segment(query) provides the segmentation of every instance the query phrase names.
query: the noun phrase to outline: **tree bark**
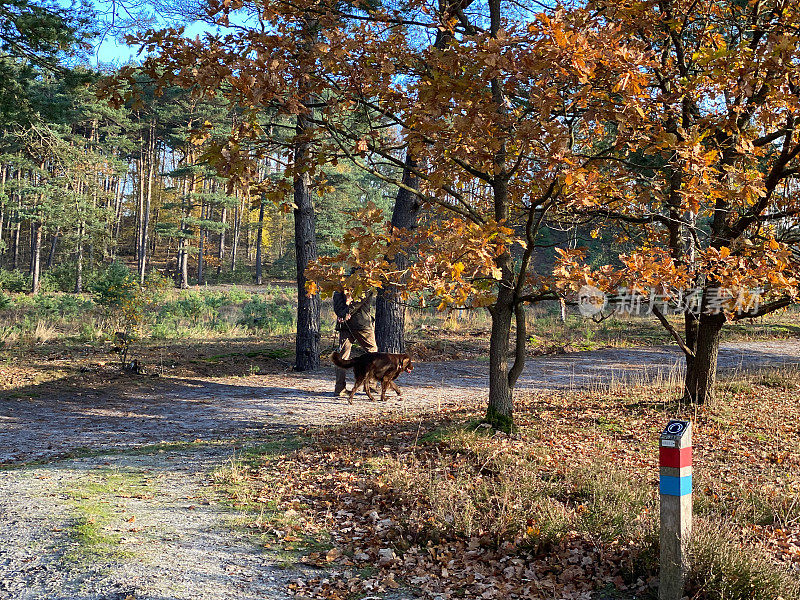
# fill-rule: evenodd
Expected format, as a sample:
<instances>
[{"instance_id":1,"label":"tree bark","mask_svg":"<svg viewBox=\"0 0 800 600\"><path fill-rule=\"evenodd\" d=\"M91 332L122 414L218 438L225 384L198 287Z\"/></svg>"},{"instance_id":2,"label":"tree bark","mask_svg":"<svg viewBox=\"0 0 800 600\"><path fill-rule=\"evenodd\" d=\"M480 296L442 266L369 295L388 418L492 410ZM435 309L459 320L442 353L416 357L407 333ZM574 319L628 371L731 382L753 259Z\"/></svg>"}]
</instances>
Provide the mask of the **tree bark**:
<instances>
[{"instance_id":1,"label":"tree bark","mask_svg":"<svg viewBox=\"0 0 800 600\"><path fill-rule=\"evenodd\" d=\"M37 220L32 223L32 237L33 235L31 250L32 254L31 259L31 271L32 279L31 294L37 294L40 290L40 264L41 252L42 230L42 226L41 222Z\"/></svg>"},{"instance_id":2,"label":"tree bark","mask_svg":"<svg viewBox=\"0 0 800 600\"><path fill-rule=\"evenodd\" d=\"M321 307L319 294L307 295L305 271L308 264L317 258L317 252L314 209L310 186L310 177L308 173L303 173L294 179L294 202L297 207L294 211L298 306L297 313L296 355L295 370L300 371L314 370L320 366L320 313ZM305 154L305 143L300 143L297 150L301 156ZM298 130L302 127L301 123L305 120L298 117Z\"/></svg>"},{"instance_id":3,"label":"tree bark","mask_svg":"<svg viewBox=\"0 0 800 600\"><path fill-rule=\"evenodd\" d=\"M234 222L234 228L231 252L231 273L235 272L241 229L241 222L245 209L244 204L246 196L243 192L242 197L235 207Z\"/></svg>"},{"instance_id":4,"label":"tree bark","mask_svg":"<svg viewBox=\"0 0 800 600\"><path fill-rule=\"evenodd\" d=\"M17 168L16 177L18 190L15 195L17 199L17 208L15 212L16 226L14 231L13 242L12 270L17 270L19 265L20 253L20 241L22 221L21 217L22 201L21 190L22 168Z\"/></svg>"},{"instance_id":5,"label":"tree bark","mask_svg":"<svg viewBox=\"0 0 800 600\"><path fill-rule=\"evenodd\" d=\"M376 302L376 313L375 334L379 352L401 353L405 351L404 327L405 323L405 305L399 296L397 286L389 286L378 291ZM397 193L391 221L393 227L411 231L416 227L417 217L421 204L417 195L405 188L400 188ZM402 182L407 186L414 189L418 189L419 179L413 172L417 165L413 157L407 152ZM399 254L394 257L394 262L399 271L408 267L408 257L404 254Z\"/></svg>"},{"instance_id":6,"label":"tree bark","mask_svg":"<svg viewBox=\"0 0 800 600\"><path fill-rule=\"evenodd\" d=\"M204 281L204 270L205 230L202 226L199 228L198 251L197 274L197 281L198 285L203 285ZM206 205L202 202L200 212L200 218L201 222L205 219Z\"/></svg>"},{"instance_id":7,"label":"tree bark","mask_svg":"<svg viewBox=\"0 0 800 600\"><path fill-rule=\"evenodd\" d=\"M259 213L257 230L256 245L255 274L255 281L257 285L261 285L263 282L262 257L263 234L264 212L264 200L262 197L259 207Z\"/></svg>"},{"instance_id":8,"label":"tree bark","mask_svg":"<svg viewBox=\"0 0 800 600\"><path fill-rule=\"evenodd\" d=\"M189 216L190 210L188 195L191 190L188 181L184 180L183 184L182 215L180 226L180 235L178 243L178 249L176 271L176 281L177 285L180 289L184 289L188 288L188 257L186 232L186 223Z\"/></svg>"},{"instance_id":9,"label":"tree bark","mask_svg":"<svg viewBox=\"0 0 800 600\"><path fill-rule=\"evenodd\" d=\"M146 180L146 185L142 183L143 197L141 223L141 237L139 247L139 275L140 285L144 285L146 271L149 233L149 225L152 200L152 188L155 162L156 158L155 151L155 118L153 117L150 123L146 155L147 157ZM144 167L144 156L141 163Z\"/></svg>"},{"instance_id":10,"label":"tree bark","mask_svg":"<svg viewBox=\"0 0 800 600\"><path fill-rule=\"evenodd\" d=\"M726 319L724 313L708 314L702 311L698 324L695 356L690 369L687 362L687 370L685 384L685 399L690 402L698 404L703 404L713 400L713 392L716 381L718 354L721 337L721 331Z\"/></svg>"},{"instance_id":11,"label":"tree bark","mask_svg":"<svg viewBox=\"0 0 800 600\"><path fill-rule=\"evenodd\" d=\"M252 230L252 206L248 197L244 213L243 213L245 220L245 227L244 231L245 235L245 251L247 263L251 263L254 259L253 255Z\"/></svg>"},{"instance_id":12,"label":"tree bark","mask_svg":"<svg viewBox=\"0 0 800 600\"><path fill-rule=\"evenodd\" d=\"M698 317L688 310L684 312L684 336L685 344L695 355L685 354L686 363L685 382L685 396L689 390L688 382L694 380L694 366L697 349Z\"/></svg>"},{"instance_id":13,"label":"tree bark","mask_svg":"<svg viewBox=\"0 0 800 600\"><path fill-rule=\"evenodd\" d=\"M4 258L5 254L5 247L3 242L4 238L5 218L8 211L4 203L0 208L0 259ZM0 184L2 187L2 193L5 194L5 187L8 170L8 166L4 165L0 168ZM0 264L2 264L1 259Z\"/></svg>"},{"instance_id":14,"label":"tree bark","mask_svg":"<svg viewBox=\"0 0 800 600\"><path fill-rule=\"evenodd\" d=\"M321 304L319 294L308 295L306 291L306 281L305 270L310 262L316 260L318 256L316 237L315 213L312 195L310 174L307 169L310 157L311 147L310 139L312 127L308 115L302 113L297 115L294 145L294 211L297 294L298 298L295 371L304 371L316 369L320 366L320 316ZM305 51L316 42L318 23L311 18L305 22L302 34L301 51ZM301 82L298 91L306 107L311 106L313 100L309 84Z\"/></svg>"},{"instance_id":15,"label":"tree bark","mask_svg":"<svg viewBox=\"0 0 800 600\"><path fill-rule=\"evenodd\" d=\"M37 223L32 221L31 220L29 230L29 251L28 264L29 262L28 275L33 277L34 265L34 248L36 232Z\"/></svg>"},{"instance_id":16,"label":"tree bark","mask_svg":"<svg viewBox=\"0 0 800 600\"><path fill-rule=\"evenodd\" d=\"M296 273L298 305L297 312L296 355L295 370L302 371L317 369L320 365L320 313L321 307L319 294L307 295L305 270L310 262L317 259L316 229L315 216L311 187L310 175L303 167L308 158L310 144L305 138L309 127L305 115L297 115L296 132L298 139L295 144L295 168L300 168L300 172L295 174L293 199L296 207L293 212L295 232Z\"/></svg>"},{"instance_id":17,"label":"tree bark","mask_svg":"<svg viewBox=\"0 0 800 600\"><path fill-rule=\"evenodd\" d=\"M54 233L51 242L47 260L46 267L49 270L52 266L58 242L60 235L60 230L57 229Z\"/></svg>"},{"instance_id":18,"label":"tree bark","mask_svg":"<svg viewBox=\"0 0 800 600\"><path fill-rule=\"evenodd\" d=\"M221 275L225 252L225 230L227 215L227 211L224 205L221 210L220 224L221 224L218 249L218 255L217 276Z\"/></svg>"},{"instance_id":19,"label":"tree bark","mask_svg":"<svg viewBox=\"0 0 800 600\"><path fill-rule=\"evenodd\" d=\"M116 253L115 249L120 245L120 230L122 218L122 212L124 204L124 189L127 182L127 172L124 176L116 178L115 186L114 205L114 229L113 238L115 243L112 246L112 258Z\"/></svg>"},{"instance_id":20,"label":"tree bark","mask_svg":"<svg viewBox=\"0 0 800 600\"><path fill-rule=\"evenodd\" d=\"M84 290L82 289L83 281L83 249L84 223L82 220L79 225L77 244L76 261L76 274L75 293L80 293Z\"/></svg>"},{"instance_id":21,"label":"tree bark","mask_svg":"<svg viewBox=\"0 0 800 600\"><path fill-rule=\"evenodd\" d=\"M182 239L180 275L179 278L179 289L188 289L188 251L186 241L185 239Z\"/></svg>"},{"instance_id":22,"label":"tree bark","mask_svg":"<svg viewBox=\"0 0 800 600\"><path fill-rule=\"evenodd\" d=\"M21 222L21 218L18 210L16 213L16 218L17 222L14 230L13 241L12 264L12 270L17 270L19 265L20 249Z\"/></svg>"},{"instance_id":23,"label":"tree bark","mask_svg":"<svg viewBox=\"0 0 800 600\"><path fill-rule=\"evenodd\" d=\"M136 222L135 252L137 259L137 264L141 264L141 248L143 227L145 186L144 181L144 140L142 139L140 146L140 157L136 160L137 180L137 189Z\"/></svg>"},{"instance_id":24,"label":"tree bark","mask_svg":"<svg viewBox=\"0 0 800 600\"><path fill-rule=\"evenodd\" d=\"M513 291L501 285L495 304L490 308L491 320L491 328L489 358L489 399L486 420L496 429L510 431L513 424L513 387L509 379L509 368L508 364L510 335L512 319L514 313L513 304Z\"/></svg>"}]
</instances>

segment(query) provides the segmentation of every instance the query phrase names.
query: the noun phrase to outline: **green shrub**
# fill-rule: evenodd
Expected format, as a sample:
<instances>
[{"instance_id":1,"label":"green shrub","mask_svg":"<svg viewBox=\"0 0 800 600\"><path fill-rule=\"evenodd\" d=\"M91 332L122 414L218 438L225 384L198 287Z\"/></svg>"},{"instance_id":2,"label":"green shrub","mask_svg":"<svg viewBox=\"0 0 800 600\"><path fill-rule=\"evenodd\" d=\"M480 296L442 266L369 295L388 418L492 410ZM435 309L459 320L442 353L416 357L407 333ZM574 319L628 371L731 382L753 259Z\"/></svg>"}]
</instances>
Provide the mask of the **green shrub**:
<instances>
[{"instance_id":1,"label":"green shrub","mask_svg":"<svg viewBox=\"0 0 800 600\"><path fill-rule=\"evenodd\" d=\"M0 289L7 290L5 291L20 293L29 292L32 284L30 276L18 270L13 271L5 270L0 270Z\"/></svg>"},{"instance_id":2,"label":"green shrub","mask_svg":"<svg viewBox=\"0 0 800 600\"><path fill-rule=\"evenodd\" d=\"M202 294L195 292L191 292L176 301L177 314L182 317L190 319L194 324L198 323L200 319L206 311L206 306Z\"/></svg>"},{"instance_id":3,"label":"green shrub","mask_svg":"<svg viewBox=\"0 0 800 600\"><path fill-rule=\"evenodd\" d=\"M151 302L158 304L163 303L169 290L173 287L172 280L157 270L152 270L146 273L144 286L150 297Z\"/></svg>"},{"instance_id":4,"label":"green shrub","mask_svg":"<svg viewBox=\"0 0 800 600\"><path fill-rule=\"evenodd\" d=\"M120 262L114 261L99 276L91 287L96 302L102 306L112 308L120 308L134 299L139 291L139 285L135 276L127 266Z\"/></svg>"},{"instance_id":5,"label":"green shrub","mask_svg":"<svg viewBox=\"0 0 800 600\"><path fill-rule=\"evenodd\" d=\"M42 286L45 291L50 291L73 292L75 288L77 272L77 263L74 261L64 261L56 264L42 273ZM91 289L97 278L101 275L102 271L95 268L89 268L85 266L82 273L82 281L84 289Z\"/></svg>"},{"instance_id":6,"label":"green shrub","mask_svg":"<svg viewBox=\"0 0 800 600\"><path fill-rule=\"evenodd\" d=\"M11 308L14 304L13 299L9 296L1 292L0 293L0 310L6 310Z\"/></svg>"},{"instance_id":7,"label":"green shrub","mask_svg":"<svg viewBox=\"0 0 800 600\"><path fill-rule=\"evenodd\" d=\"M44 293L29 298L25 304L30 310L33 316L40 318L51 318L60 317L66 319L73 319L84 315L94 308L94 303L90 300L73 295L49 294Z\"/></svg>"},{"instance_id":8,"label":"green shrub","mask_svg":"<svg viewBox=\"0 0 800 600\"><path fill-rule=\"evenodd\" d=\"M229 300L230 304L243 304L250 300L252 296L250 292L234 286L235 287L230 288L226 293Z\"/></svg>"},{"instance_id":9,"label":"green shrub","mask_svg":"<svg viewBox=\"0 0 800 600\"><path fill-rule=\"evenodd\" d=\"M268 268L268 272L271 277L286 279L292 279L296 277L296 264L294 248L292 247L284 256L280 257L271 264ZM252 281L252 274L249 280Z\"/></svg>"},{"instance_id":10,"label":"green shrub","mask_svg":"<svg viewBox=\"0 0 800 600\"><path fill-rule=\"evenodd\" d=\"M102 332L97 327L94 322L83 322L80 326L76 336L78 340L85 342L92 342L102 338Z\"/></svg>"},{"instance_id":11,"label":"green shrub","mask_svg":"<svg viewBox=\"0 0 800 600\"><path fill-rule=\"evenodd\" d=\"M177 329L174 324L171 324L163 322L157 322L152 325L150 334L153 339L164 340L177 337Z\"/></svg>"},{"instance_id":12,"label":"green shrub","mask_svg":"<svg viewBox=\"0 0 800 600\"><path fill-rule=\"evenodd\" d=\"M206 276L206 281L210 284L251 284L253 281L253 273L252 269L249 265L239 262L237 266L236 270L232 272L224 268L222 272L217 276L216 271L210 271Z\"/></svg>"},{"instance_id":13,"label":"green shrub","mask_svg":"<svg viewBox=\"0 0 800 600\"><path fill-rule=\"evenodd\" d=\"M141 326L148 308L152 308L152 301L150 290L144 289L139 285L137 276L125 265L115 261L100 275L92 287L95 301L106 309L108 316L115 320L114 326L123 330L127 335L129 340L136 339L140 332Z\"/></svg>"},{"instance_id":14,"label":"green shrub","mask_svg":"<svg viewBox=\"0 0 800 600\"><path fill-rule=\"evenodd\" d=\"M281 333L291 331L294 324L294 310L290 303L281 298L268 298L254 294L249 302L242 307L243 316L240 323L250 328L264 331L268 333Z\"/></svg>"}]
</instances>

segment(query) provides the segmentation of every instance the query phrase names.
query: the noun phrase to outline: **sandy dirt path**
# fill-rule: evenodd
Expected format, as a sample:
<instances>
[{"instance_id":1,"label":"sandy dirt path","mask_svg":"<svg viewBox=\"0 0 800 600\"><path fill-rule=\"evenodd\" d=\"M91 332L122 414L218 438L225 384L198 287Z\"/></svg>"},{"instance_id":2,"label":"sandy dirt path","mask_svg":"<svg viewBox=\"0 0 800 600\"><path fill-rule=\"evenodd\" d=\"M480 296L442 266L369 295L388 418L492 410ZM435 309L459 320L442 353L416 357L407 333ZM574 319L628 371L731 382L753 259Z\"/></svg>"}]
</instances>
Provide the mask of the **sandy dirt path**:
<instances>
[{"instance_id":1,"label":"sandy dirt path","mask_svg":"<svg viewBox=\"0 0 800 600\"><path fill-rule=\"evenodd\" d=\"M88 387L67 397L43 385L26 395L0 396L0 465L7 465L0 473L0 599L96 600L281 599L287 582L298 574L294 568L281 568L281 558L264 551L237 514L220 503L208 478L213 469L230 462L237 446L281 437L299 427L333 424L384 411L421 411L485 396L489 369L486 360L418 364L413 373L400 378L405 397L372 404L360 393L352 406L332 395L333 369L328 366L314 373L283 373L232 378L154 378L134 392ZM570 389L676 376L682 363L679 351L672 347L613 349L531 358L518 385L520 389ZM800 341L725 343L720 354L721 370L747 369L800 363ZM80 526L94 518L92 525L117 551L87 554ZM191 441L187 447L147 445ZM63 458L70 451L82 458ZM88 509L97 506L95 518Z\"/></svg>"},{"instance_id":2,"label":"sandy dirt path","mask_svg":"<svg viewBox=\"0 0 800 600\"><path fill-rule=\"evenodd\" d=\"M0 463L15 463L51 457L79 448L126 448L163 442L259 437L305 425L333 424L381 411L428 409L485 395L488 384L488 361L422 362L398 380L405 393L401 401L390 391L386 403L374 404L359 392L353 405L332 396L333 368L328 365L313 373L283 373L242 377L190 379L165 377L151 379L135 390L88 388L66 397L49 391L47 383L28 395L0 396ZM520 394L527 389L566 389L608 385L631 380L648 380L680 375L683 360L677 347L609 349L530 358L517 386ZM720 369L726 371L800 363L800 340L723 344L720 353Z\"/></svg>"}]
</instances>

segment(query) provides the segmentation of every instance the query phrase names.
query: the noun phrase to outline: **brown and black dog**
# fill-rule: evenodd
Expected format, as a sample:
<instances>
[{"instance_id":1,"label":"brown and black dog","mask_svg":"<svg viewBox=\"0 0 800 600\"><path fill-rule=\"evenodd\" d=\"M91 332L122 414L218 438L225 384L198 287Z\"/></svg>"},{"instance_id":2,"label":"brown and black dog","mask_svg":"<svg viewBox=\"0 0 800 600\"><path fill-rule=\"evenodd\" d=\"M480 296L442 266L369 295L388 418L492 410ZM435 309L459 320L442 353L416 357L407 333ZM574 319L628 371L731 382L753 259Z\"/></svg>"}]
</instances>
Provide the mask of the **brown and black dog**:
<instances>
[{"instance_id":1,"label":"brown and black dog","mask_svg":"<svg viewBox=\"0 0 800 600\"><path fill-rule=\"evenodd\" d=\"M352 405L352 399L358 388L362 385L370 400L375 401L370 391L370 381L381 381L381 401L385 400L385 392L390 386L400 397L401 391L393 381L403 372L411 372L413 367L410 357L406 354L380 353L366 353L350 360L342 360L338 353L334 352L331 357L334 364L339 367L345 369L354 368L355 383L347 401Z\"/></svg>"}]
</instances>

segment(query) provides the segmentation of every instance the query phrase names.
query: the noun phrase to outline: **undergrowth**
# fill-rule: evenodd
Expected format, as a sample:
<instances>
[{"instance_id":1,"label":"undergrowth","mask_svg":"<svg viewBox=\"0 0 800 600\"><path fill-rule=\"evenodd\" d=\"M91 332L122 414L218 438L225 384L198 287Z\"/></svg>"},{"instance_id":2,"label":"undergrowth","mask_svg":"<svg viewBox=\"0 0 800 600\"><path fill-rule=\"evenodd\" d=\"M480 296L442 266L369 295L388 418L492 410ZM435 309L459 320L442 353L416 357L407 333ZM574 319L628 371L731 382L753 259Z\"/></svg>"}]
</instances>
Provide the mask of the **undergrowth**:
<instances>
[{"instance_id":1,"label":"undergrowth","mask_svg":"<svg viewBox=\"0 0 800 600\"><path fill-rule=\"evenodd\" d=\"M508 435L480 426L481 408L447 410L416 419L398 416L319 431L310 443L293 451L263 456L257 468L253 463L237 482L247 491L251 512L272 531L305 541L321 532L334 548L327 552L309 549L301 561L331 568L342 577L310 577L296 584L296 592L312 597L337 598L403 582L425 597L448 595L499 597L572 597L583 593L618 598L655 598L658 572L658 434L670 417L692 418L695 425L695 530L688 592L693 600L800 600L800 579L789 567L800 564L800 553L791 553L792 533L800 519L800 432L796 427L800 411L789 384L797 375L790 369L738 374L725 382L727 399L699 410L674 403L678 382L666 380L655 386L637 384L569 393L539 393L517 400L515 434ZM292 517L289 525L280 518L287 513Z\"/></svg>"}]
</instances>

